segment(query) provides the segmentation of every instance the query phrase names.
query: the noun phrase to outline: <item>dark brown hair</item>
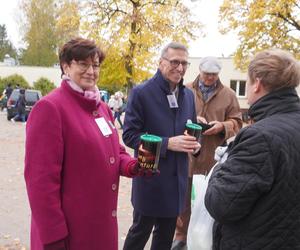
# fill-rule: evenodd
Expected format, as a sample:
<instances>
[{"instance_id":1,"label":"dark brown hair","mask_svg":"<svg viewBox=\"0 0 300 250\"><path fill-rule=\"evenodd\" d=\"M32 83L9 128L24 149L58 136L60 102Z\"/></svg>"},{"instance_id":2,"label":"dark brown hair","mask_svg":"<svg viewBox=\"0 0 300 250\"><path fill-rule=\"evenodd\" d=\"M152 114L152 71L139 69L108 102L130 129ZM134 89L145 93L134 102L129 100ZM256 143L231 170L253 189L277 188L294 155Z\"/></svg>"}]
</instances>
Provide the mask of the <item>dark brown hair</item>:
<instances>
[{"instance_id":1,"label":"dark brown hair","mask_svg":"<svg viewBox=\"0 0 300 250\"><path fill-rule=\"evenodd\" d=\"M281 88L292 87L298 87L300 80L300 65L298 61L288 52L283 50L277 49L270 49L258 53L250 63L248 69L248 75L250 79L250 84L254 83L256 78L260 79L261 82L267 91L273 91L277 90Z\"/></svg>"},{"instance_id":2,"label":"dark brown hair","mask_svg":"<svg viewBox=\"0 0 300 250\"><path fill-rule=\"evenodd\" d=\"M78 37L78 38L71 39L71 40L64 44L60 50L59 54L59 58L60 66L62 74L64 74L62 66L62 64L66 63L66 64L70 65L72 60L78 61L81 60L85 60L88 58L94 58L95 55L98 55L99 59L99 63L101 64L105 57L104 52L97 46L95 42L91 40Z\"/></svg>"}]
</instances>

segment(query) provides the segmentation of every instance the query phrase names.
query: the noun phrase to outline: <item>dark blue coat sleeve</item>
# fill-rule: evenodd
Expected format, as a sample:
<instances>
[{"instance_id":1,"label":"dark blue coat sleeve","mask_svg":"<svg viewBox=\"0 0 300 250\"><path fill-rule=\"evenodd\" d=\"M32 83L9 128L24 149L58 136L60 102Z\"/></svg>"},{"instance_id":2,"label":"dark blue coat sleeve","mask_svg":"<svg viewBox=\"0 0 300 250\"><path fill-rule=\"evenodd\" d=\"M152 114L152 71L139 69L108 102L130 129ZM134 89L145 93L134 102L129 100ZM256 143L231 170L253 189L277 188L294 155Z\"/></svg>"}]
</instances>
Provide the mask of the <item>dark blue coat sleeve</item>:
<instances>
[{"instance_id":1,"label":"dark blue coat sleeve","mask_svg":"<svg viewBox=\"0 0 300 250\"><path fill-rule=\"evenodd\" d=\"M152 101L149 97L148 93L143 93L142 85L137 87L133 88L129 97L126 110L124 122L124 126L122 138L125 144L129 147L137 150L140 143L140 136L146 133L151 133L151 125L145 123L146 118L149 120L150 115L148 111L146 114L146 105L153 106L153 113L155 109L153 105ZM166 156L168 141L168 137L162 136L159 133L158 136L162 137L162 143L160 153L161 158ZM154 122L159 122L158 120Z\"/></svg>"},{"instance_id":2,"label":"dark blue coat sleeve","mask_svg":"<svg viewBox=\"0 0 300 250\"><path fill-rule=\"evenodd\" d=\"M137 88L133 88L130 95L128 100L127 107L124 120L124 126L122 138L125 144L126 145L131 148L136 149L137 149L140 143L140 136L145 133L144 128L143 106L141 99L140 101L139 89Z\"/></svg>"}]
</instances>

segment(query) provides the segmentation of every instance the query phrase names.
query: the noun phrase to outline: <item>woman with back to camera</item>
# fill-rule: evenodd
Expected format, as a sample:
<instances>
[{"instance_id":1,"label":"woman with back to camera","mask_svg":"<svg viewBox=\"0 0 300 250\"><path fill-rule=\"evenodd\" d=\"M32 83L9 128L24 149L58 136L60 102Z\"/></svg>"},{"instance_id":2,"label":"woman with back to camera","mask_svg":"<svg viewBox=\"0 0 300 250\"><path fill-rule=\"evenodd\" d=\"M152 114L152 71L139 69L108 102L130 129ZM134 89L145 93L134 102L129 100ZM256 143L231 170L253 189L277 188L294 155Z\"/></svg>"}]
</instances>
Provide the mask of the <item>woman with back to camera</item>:
<instances>
[{"instance_id":1,"label":"woman with back to camera","mask_svg":"<svg viewBox=\"0 0 300 250\"><path fill-rule=\"evenodd\" d=\"M247 97L250 105L249 115L253 123L239 132L229 149L227 161L216 166L209 181L205 199L205 204L209 212L215 220L213 240L213 249L232 250L242 249L247 250L259 249L270 250L285 249L293 250L300 249L300 147L300 102L295 88L300 84L300 63L287 52L276 49L259 52L250 63L248 70L247 91Z\"/></svg>"},{"instance_id":2,"label":"woman with back to camera","mask_svg":"<svg viewBox=\"0 0 300 250\"><path fill-rule=\"evenodd\" d=\"M25 179L32 213L31 236L31 250L118 250L117 220L116 216L119 179L120 175L131 177L137 174L137 168L136 159L130 157L119 143L118 134L113 124L113 116L108 106L101 99L96 83L99 76L99 69L104 57L103 53L94 42L86 39L78 38L69 41L61 49L59 57L63 80L61 86L39 101L31 111L27 125L26 136Z\"/></svg>"}]
</instances>

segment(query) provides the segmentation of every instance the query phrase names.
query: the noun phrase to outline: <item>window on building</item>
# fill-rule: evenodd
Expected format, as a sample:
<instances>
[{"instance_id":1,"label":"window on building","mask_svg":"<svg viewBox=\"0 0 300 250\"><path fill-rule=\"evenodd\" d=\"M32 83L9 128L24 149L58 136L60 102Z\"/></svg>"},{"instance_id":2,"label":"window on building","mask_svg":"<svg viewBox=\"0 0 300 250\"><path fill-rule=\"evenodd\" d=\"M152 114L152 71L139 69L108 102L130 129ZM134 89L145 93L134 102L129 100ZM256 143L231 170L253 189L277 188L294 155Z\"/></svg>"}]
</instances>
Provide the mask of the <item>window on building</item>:
<instances>
[{"instance_id":1,"label":"window on building","mask_svg":"<svg viewBox=\"0 0 300 250\"><path fill-rule=\"evenodd\" d=\"M236 93L237 97L246 97L246 81L242 80L230 80L230 88L234 90Z\"/></svg>"}]
</instances>

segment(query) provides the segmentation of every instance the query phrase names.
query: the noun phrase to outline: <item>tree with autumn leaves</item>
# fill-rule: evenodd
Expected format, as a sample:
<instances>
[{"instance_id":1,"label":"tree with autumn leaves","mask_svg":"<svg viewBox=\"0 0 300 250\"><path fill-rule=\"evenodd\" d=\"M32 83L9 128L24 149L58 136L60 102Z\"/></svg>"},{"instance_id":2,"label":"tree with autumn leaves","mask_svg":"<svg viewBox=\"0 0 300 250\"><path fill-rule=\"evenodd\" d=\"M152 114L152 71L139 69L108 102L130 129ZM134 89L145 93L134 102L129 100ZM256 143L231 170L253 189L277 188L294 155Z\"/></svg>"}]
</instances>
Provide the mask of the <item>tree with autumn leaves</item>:
<instances>
[{"instance_id":1,"label":"tree with autumn leaves","mask_svg":"<svg viewBox=\"0 0 300 250\"><path fill-rule=\"evenodd\" d=\"M156 68L158 63L158 54L162 46L173 39L186 45L200 33L201 26L199 22L194 21L191 12L181 1L175 0L95 0L79 1L31 0L23 0L23 4L27 3L21 8L26 13L27 20L24 39L28 45L22 61L34 64L34 58L38 58L37 63L43 59L37 57L46 51L51 58L53 53L57 53L58 45L76 34L93 39L99 43L106 53L106 59L101 67L100 86L112 90L120 89L125 86L130 90L135 83L139 83L148 78ZM49 25L40 20L48 20ZM48 6L45 12L44 6ZM64 7L69 4L68 8Z\"/></svg>"},{"instance_id":2,"label":"tree with autumn leaves","mask_svg":"<svg viewBox=\"0 0 300 250\"><path fill-rule=\"evenodd\" d=\"M298 58L300 58L300 0L224 0L222 5L220 8L220 19L219 21L223 34L233 30L237 32L240 43L234 55L235 63L240 69L244 69L247 67L250 57L254 55L255 53L264 49L275 47L287 50L291 52Z\"/></svg>"},{"instance_id":3,"label":"tree with autumn leaves","mask_svg":"<svg viewBox=\"0 0 300 250\"><path fill-rule=\"evenodd\" d=\"M91 0L86 3L88 17L87 30L89 36L102 41L107 53L107 59L104 63L101 76L103 84L109 84L113 82L125 83L130 90L134 83L138 83L148 78L153 70L157 67L158 61L157 55L161 46L169 41L173 40L187 44L189 40L194 39L196 34L201 27L200 23L193 20L190 10L181 1L173 0L158 0L154 1L144 0L96 0L98 1Z\"/></svg>"},{"instance_id":4,"label":"tree with autumn leaves","mask_svg":"<svg viewBox=\"0 0 300 250\"><path fill-rule=\"evenodd\" d=\"M60 45L70 38L79 34L79 11L77 7L77 1L67 0L62 1L48 0L22 0L20 3L21 16L23 17L20 21L20 28L23 34L23 40L26 44L26 48L22 50L21 63L26 65L43 66L52 66L58 62L57 54L59 46Z\"/></svg>"},{"instance_id":5,"label":"tree with autumn leaves","mask_svg":"<svg viewBox=\"0 0 300 250\"><path fill-rule=\"evenodd\" d=\"M51 65L56 62L58 49L64 42L77 35L81 35L97 40L106 53L106 59L101 70L100 85L112 91L125 85L131 88L134 83L138 83L148 78L157 66L157 55L162 46L169 41L174 40L187 44L201 29L201 25L194 20L189 9L180 0L88 0L84 1L74 0L22 0L21 10L24 15L22 25L24 33L24 40L27 45L22 57L24 63L32 65ZM291 51L299 58L299 40L300 23L299 19L300 1L292 0L224 0L220 10L220 20L221 32L226 33L233 30L237 32L240 43L234 55L235 61L239 68L246 69L249 58L256 52L273 46Z\"/></svg>"}]
</instances>

